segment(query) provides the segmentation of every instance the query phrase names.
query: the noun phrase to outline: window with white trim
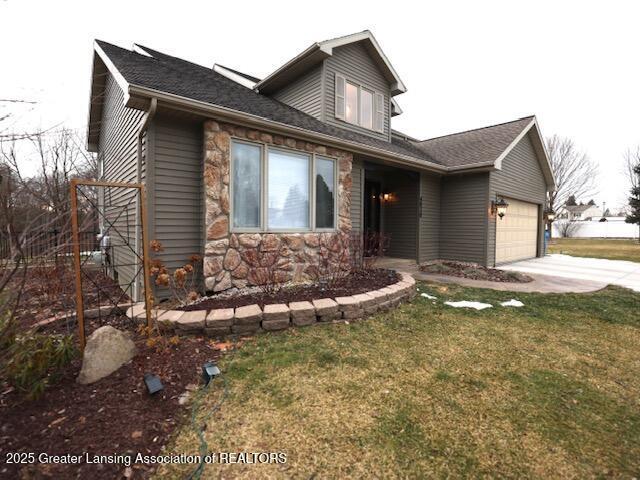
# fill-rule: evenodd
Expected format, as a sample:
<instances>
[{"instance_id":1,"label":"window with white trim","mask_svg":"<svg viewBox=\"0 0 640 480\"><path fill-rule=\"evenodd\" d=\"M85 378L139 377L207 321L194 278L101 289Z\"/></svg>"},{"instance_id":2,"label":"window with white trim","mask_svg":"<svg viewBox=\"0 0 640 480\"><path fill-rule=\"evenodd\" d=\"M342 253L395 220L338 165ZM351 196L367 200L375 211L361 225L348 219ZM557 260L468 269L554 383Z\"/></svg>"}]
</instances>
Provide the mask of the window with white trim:
<instances>
[{"instance_id":1,"label":"window with white trim","mask_svg":"<svg viewBox=\"0 0 640 480\"><path fill-rule=\"evenodd\" d=\"M335 230L336 224L337 160L329 157L233 139L231 149L231 207L232 227L234 231L314 231Z\"/></svg>"},{"instance_id":2,"label":"window with white trim","mask_svg":"<svg viewBox=\"0 0 640 480\"><path fill-rule=\"evenodd\" d=\"M350 123L358 124L358 100L359 90L358 86L352 83L348 82L346 84L346 99L345 120Z\"/></svg>"},{"instance_id":3,"label":"window with white trim","mask_svg":"<svg viewBox=\"0 0 640 480\"><path fill-rule=\"evenodd\" d=\"M373 102L374 94L372 91L362 88L360 91L360 125L365 128L372 129L373 127Z\"/></svg>"},{"instance_id":4,"label":"window with white trim","mask_svg":"<svg viewBox=\"0 0 640 480\"><path fill-rule=\"evenodd\" d=\"M385 97L383 93L377 92L367 87L351 81L347 80L344 76L337 74L335 78L335 117L346 122L379 132L384 132L384 107Z\"/></svg>"}]
</instances>

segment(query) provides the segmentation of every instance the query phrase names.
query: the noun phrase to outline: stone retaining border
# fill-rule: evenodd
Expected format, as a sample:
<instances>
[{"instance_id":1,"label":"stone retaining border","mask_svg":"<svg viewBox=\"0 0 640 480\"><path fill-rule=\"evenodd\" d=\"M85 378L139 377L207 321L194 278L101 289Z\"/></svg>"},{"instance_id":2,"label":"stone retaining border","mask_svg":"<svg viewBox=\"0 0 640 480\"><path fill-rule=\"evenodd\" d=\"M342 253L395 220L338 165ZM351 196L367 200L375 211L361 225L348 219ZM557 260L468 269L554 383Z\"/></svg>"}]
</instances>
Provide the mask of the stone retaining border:
<instances>
[{"instance_id":1,"label":"stone retaining border","mask_svg":"<svg viewBox=\"0 0 640 480\"><path fill-rule=\"evenodd\" d=\"M320 323L331 323L358 320L381 311L386 311L398 305L403 301L412 299L416 294L415 280L409 273L397 272L401 279L396 283L383 288L347 297L327 298L292 302L288 305L284 304L265 305L263 310L256 304L234 308L215 309L208 312L204 310L186 311L154 309L154 317L163 331L174 331L178 334L202 334L212 337L222 337L233 334L253 334L264 331L279 331L294 326L305 326ZM145 320L145 313L143 308L136 309L136 304L131 312L134 318Z\"/></svg>"}]
</instances>

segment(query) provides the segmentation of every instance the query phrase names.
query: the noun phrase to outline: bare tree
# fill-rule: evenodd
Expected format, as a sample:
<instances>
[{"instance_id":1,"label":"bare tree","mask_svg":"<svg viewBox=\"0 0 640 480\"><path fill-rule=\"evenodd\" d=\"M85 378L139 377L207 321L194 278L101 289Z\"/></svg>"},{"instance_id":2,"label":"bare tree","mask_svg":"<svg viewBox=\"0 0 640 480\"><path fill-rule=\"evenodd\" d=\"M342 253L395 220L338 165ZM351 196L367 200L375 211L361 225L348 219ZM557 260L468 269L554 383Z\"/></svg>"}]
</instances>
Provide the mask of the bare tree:
<instances>
[{"instance_id":1,"label":"bare tree","mask_svg":"<svg viewBox=\"0 0 640 480\"><path fill-rule=\"evenodd\" d=\"M70 206L69 187L71 179L75 177L86 178L97 178L97 163L94 155L86 151L74 130L62 129L57 131L34 134L23 140L0 140L0 166L11 180L11 210L14 216L13 226L19 235L33 219L38 218L39 225L31 225L37 227L45 224L50 225L53 234L63 234L70 226ZM16 235L9 235L13 252L15 249ZM28 164L37 166L34 174L25 169ZM2 231L7 229L9 224L3 224ZM50 220L56 218L55 224L51 224Z\"/></svg>"},{"instance_id":2,"label":"bare tree","mask_svg":"<svg viewBox=\"0 0 640 480\"><path fill-rule=\"evenodd\" d=\"M549 195L549 208L554 210L564 205L572 194L576 198L584 198L589 197L597 193L597 184L598 166L584 153L579 151L571 139L554 135L546 139L546 144L556 184L556 190Z\"/></svg>"},{"instance_id":3,"label":"bare tree","mask_svg":"<svg viewBox=\"0 0 640 480\"><path fill-rule=\"evenodd\" d=\"M624 172L630 186L629 190L631 195L628 199L628 204L626 208L626 217L625 221L628 223L634 223L638 225L639 231L638 240L640 243L640 145L634 151L630 149L625 154Z\"/></svg>"},{"instance_id":4,"label":"bare tree","mask_svg":"<svg viewBox=\"0 0 640 480\"><path fill-rule=\"evenodd\" d=\"M94 157L83 149L78 138L72 130L64 129L56 132L31 134L21 140L16 136L10 136L11 140L0 138L0 240L9 246L0 254L0 342L16 329L14 316L20 302L26 279L29 263L33 261L33 252L37 250L40 257L44 258L55 253L57 262L58 240L64 238L70 227L70 209L69 192L70 180L75 177L95 177L96 165ZM34 175L30 175L24 168L31 161L38 165ZM50 244L47 240L53 232L56 241Z\"/></svg>"},{"instance_id":5,"label":"bare tree","mask_svg":"<svg viewBox=\"0 0 640 480\"><path fill-rule=\"evenodd\" d=\"M26 132L19 133L12 131L10 132L12 126L11 124L11 120L16 119L16 106L24 107L25 106L29 106L33 107L37 102L28 100L11 98L0 98L0 139L22 139L27 138L30 134Z\"/></svg>"},{"instance_id":6,"label":"bare tree","mask_svg":"<svg viewBox=\"0 0 640 480\"><path fill-rule=\"evenodd\" d=\"M18 141L14 140L4 142L0 141L0 161L9 168L19 184L33 196L39 204L40 208L47 210L58 216L69 210L69 183L73 177L95 178L97 174L97 163L94 155L81 148L81 142L75 132L69 129L62 129L47 135L41 132L29 136L30 150L23 145L18 149ZM35 176L27 176L24 171L24 163L29 160L37 162L38 170Z\"/></svg>"},{"instance_id":7,"label":"bare tree","mask_svg":"<svg viewBox=\"0 0 640 480\"><path fill-rule=\"evenodd\" d=\"M637 174L636 175L635 170L640 163L640 146L636 146L635 150L631 149L627 150L624 155L624 163L622 172L627 180L631 189L635 188L640 186Z\"/></svg>"}]
</instances>

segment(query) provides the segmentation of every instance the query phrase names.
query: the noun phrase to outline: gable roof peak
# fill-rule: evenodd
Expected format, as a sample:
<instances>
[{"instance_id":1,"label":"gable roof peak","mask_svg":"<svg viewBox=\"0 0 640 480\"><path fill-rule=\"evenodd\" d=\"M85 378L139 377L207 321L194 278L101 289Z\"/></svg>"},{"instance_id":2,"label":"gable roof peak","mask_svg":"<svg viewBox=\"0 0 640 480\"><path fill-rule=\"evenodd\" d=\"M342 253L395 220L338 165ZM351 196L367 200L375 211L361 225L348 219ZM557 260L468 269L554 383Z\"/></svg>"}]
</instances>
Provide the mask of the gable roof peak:
<instances>
[{"instance_id":1,"label":"gable roof peak","mask_svg":"<svg viewBox=\"0 0 640 480\"><path fill-rule=\"evenodd\" d=\"M392 96L406 92L406 87L393 67L370 30L363 31L314 43L309 47L277 69L261 81L257 83L255 88L262 93L272 93L283 87L290 81L332 55L335 48L355 43L364 42L367 46L369 53L378 64L382 72L389 82Z\"/></svg>"}]
</instances>

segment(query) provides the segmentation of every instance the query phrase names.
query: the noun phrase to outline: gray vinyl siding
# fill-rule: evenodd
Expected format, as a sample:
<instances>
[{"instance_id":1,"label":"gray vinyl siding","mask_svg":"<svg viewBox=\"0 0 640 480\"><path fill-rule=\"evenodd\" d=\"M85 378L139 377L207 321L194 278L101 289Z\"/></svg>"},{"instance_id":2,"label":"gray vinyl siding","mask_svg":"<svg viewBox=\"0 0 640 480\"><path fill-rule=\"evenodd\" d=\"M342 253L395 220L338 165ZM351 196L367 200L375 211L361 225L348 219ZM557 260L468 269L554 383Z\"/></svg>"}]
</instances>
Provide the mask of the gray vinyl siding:
<instances>
[{"instance_id":1,"label":"gray vinyl siding","mask_svg":"<svg viewBox=\"0 0 640 480\"><path fill-rule=\"evenodd\" d=\"M191 256L203 254L203 225L204 221L203 194L203 128L201 122L192 122L181 119L163 116L155 118L151 129L154 144L153 200L152 204L153 216L152 237L160 241L165 248L158 256L170 271L186 264ZM156 296L163 299L170 293L164 289L157 289Z\"/></svg>"},{"instance_id":2,"label":"gray vinyl siding","mask_svg":"<svg viewBox=\"0 0 640 480\"><path fill-rule=\"evenodd\" d=\"M354 43L337 48L333 50L333 55L324 61L324 121L329 124L384 140L390 141L389 115L390 105L390 91L388 83L364 47L358 43ZM348 80L358 83L384 94L384 133L377 132L351 124L335 118L335 74L341 74Z\"/></svg>"},{"instance_id":3,"label":"gray vinyl siding","mask_svg":"<svg viewBox=\"0 0 640 480\"><path fill-rule=\"evenodd\" d=\"M383 232L389 237L389 246L387 252L387 256L399 258L417 259L418 219L418 192L419 184L417 175L401 174L391 176L384 183L383 190L393 193L393 201L385 202L382 207Z\"/></svg>"},{"instance_id":4,"label":"gray vinyl siding","mask_svg":"<svg viewBox=\"0 0 640 480\"><path fill-rule=\"evenodd\" d=\"M106 79L98 151L99 158L103 165L103 173L102 180L116 182L135 183L137 179L137 133L143 112L125 107L123 102L124 94L110 73ZM133 289L128 286L134 277L136 256L124 243L128 243L135 248L135 231L137 202L135 189L104 188L101 197L104 214L108 222L115 222L113 228L109 231L112 247L112 264L115 268L109 273L116 278L129 296L133 295ZM108 226L104 220L103 225Z\"/></svg>"},{"instance_id":5,"label":"gray vinyl siding","mask_svg":"<svg viewBox=\"0 0 640 480\"><path fill-rule=\"evenodd\" d=\"M542 213L546 199L546 183L530 138L527 134L511 151L502 161L502 169L490 173L489 202L499 195L537 204L539 208L538 257L543 254L543 228ZM488 221L487 264L493 266L495 263L495 244L496 216L490 215Z\"/></svg>"},{"instance_id":6,"label":"gray vinyl siding","mask_svg":"<svg viewBox=\"0 0 640 480\"><path fill-rule=\"evenodd\" d=\"M363 207L363 195L364 173L363 165L360 161L354 160L352 168L351 206L350 204L352 230L359 233L362 229Z\"/></svg>"},{"instance_id":7,"label":"gray vinyl siding","mask_svg":"<svg viewBox=\"0 0 640 480\"><path fill-rule=\"evenodd\" d=\"M440 258L440 212L441 206L440 201L441 195L440 180L440 176L422 172L420 179L420 190L421 212L419 220L419 250L418 261L423 262Z\"/></svg>"},{"instance_id":8,"label":"gray vinyl siding","mask_svg":"<svg viewBox=\"0 0 640 480\"><path fill-rule=\"evenodd\" d=\"M489 173L443 177L441 188L441 202L440 255L441 259L447 259L479 263L484 265L486 261L486 240L488 204Z\"/></svg>"},{"instance_id":9,"label":"gray vinyl siding","mask_svg":"<svg viewBox=\"0 0 640 480\"><path fill-rule=\"evenodd\" d=\"M321 120L321 107L322 103L321 82L321 78L322 66L320 65L274 94L273 98L315 117Z\"/></svg>"}]
</instances>

